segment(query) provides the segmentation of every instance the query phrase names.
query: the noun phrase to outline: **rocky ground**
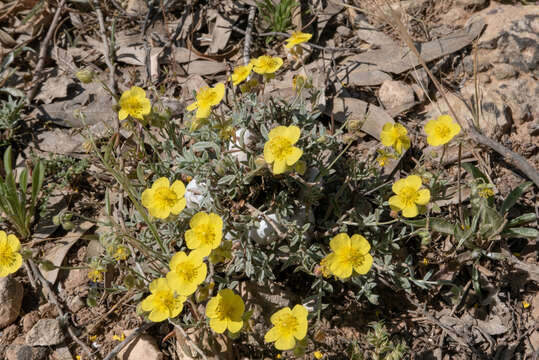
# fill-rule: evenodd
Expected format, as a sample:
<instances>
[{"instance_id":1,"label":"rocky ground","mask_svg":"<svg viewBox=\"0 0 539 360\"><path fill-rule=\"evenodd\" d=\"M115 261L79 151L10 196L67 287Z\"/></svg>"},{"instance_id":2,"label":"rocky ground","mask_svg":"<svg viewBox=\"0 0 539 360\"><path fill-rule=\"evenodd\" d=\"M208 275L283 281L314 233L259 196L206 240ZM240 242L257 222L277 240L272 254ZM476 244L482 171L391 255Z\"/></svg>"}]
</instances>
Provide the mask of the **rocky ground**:
<instances>
[{"instance_id":1,"label":"rocky ground","mask_svg":"<svg viewBox=\"0 0 539 360\"><path fill-rule=\"evenodd\" d=\"M68 232L44 219L36 224L34 237L26 245L35 255L72 268L101 251L96 234L103 230L96 222L103 214L104 184L112 180L91 162L76 172L67 159L87 160L77 109L85 109L86 122L98 137L104 130L103 117L114 117L113 102L97 83L82 84L73 76L78 69L89 66L97 70L104 81L122 90L135 83L161 87L174 116L182 116L185 105L190 103L194 89L224 79L231 66L241 60L250 1L194 1L191 7L171 5L164 19L158 1L105 1L101 6L108 28L116 16L115 77L110 76L111 65L104 60L108 50L103 40L96 14L84 1L67 2L45 49L46 58L39 72L40 51L59 4L53 1L16 0L0 3L0 58L3 62L0 85L31 97L32 89L39 88L24 113L25 128L15 136L19 168L34 155L50 158L56 155L58 171L48 179L47 209L57 213L66 209L84 214L87 219ZM391 1L431 71L447 91L448 100L455 112L470 124L479 111L478 126L486 136L525 158L536 172L539 167L539 82L539 6L530 1L446 0ZM351 302L336 303L332 318L317 340L326 358L345 359L344 350L352 344L365 347L368 322L384 318L391 335L408 343L410 359L537 359L539 355L539 315L537 239L513 245L514 262L484 262L480 268L485 294L471 294L461 303L449 307L447 289L405 297L389 292L379 307ZM311 41L327 49L304 53L305 69L322 94L318 105L326 117L339 122L346 117L362 119L368 110L372 120L365 124L355 147L366 156L373 156L378 145L380 128L389 119L399 120L418 133L426 121L449 108L396 29L378 17L359 1L313 1L307 6L315 10L308 15L293 17L294 25L316 34ZM9 360L74 359L83 353L81 345L73 340L68 328L100 358L104 358L120 340L141 323L128 296L110 296L97 300L97 306L86 306L94 285L89 281L87 268L44 272L59 303L52 303L46 289L34 287L23 268L14 276L0 279L0 357ZM523 171L488 146L463 148L463 159L477 162L496 187L496 196L503 197L528 178ZM182 350L182 334L171 336L167 325L156 325L120 354L120 359L189 359ZM294 295L289 287L261 288L255 282L247 292L260 303L259 314L287 305ZM461 258L462 268L452 269L433 252L429 263L438 278L470 287L470 274ZM292 78L305 70L288 66L265 90L268 97L286 97L293 91ZM525 198L520 206L538 213L537 186ZM455 174L456 150L447 154L446 168ZM269 51L286 57L281 45ZM12 50L30 48L13 57ZM256 19L253 31L264 28ZM252 358L264 358L257 352Z\"/></svg>"}]
</instances>

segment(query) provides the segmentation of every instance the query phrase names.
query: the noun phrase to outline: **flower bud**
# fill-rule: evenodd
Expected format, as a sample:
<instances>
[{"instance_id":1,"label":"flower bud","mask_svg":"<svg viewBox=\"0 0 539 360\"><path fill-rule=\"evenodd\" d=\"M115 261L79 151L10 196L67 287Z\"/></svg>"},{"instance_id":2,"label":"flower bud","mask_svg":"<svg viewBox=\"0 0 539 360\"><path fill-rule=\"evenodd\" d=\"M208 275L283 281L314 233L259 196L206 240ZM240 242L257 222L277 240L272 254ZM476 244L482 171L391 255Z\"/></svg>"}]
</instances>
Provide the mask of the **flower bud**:
<instances>
[{"instance_id":1,"label":"flower bud","mask_svg":"<svg viewBox=\"0 0 539 360\"><path fill-rule=\"evenodd\" d=\"M76 76L82 83L87 84L91 83L93 80L95 73L90 69L85 69L78 71L76 74Z\"/></svg>"}]
</instances>

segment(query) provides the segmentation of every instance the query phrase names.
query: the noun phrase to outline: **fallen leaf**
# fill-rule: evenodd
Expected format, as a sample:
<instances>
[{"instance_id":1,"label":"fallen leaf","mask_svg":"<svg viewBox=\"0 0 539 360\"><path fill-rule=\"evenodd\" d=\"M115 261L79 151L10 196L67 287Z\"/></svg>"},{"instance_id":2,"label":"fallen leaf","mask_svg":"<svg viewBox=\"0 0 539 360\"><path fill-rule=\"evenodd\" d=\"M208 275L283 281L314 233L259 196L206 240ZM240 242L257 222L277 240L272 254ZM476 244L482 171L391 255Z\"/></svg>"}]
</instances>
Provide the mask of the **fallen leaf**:
<instances>
[{"instance_id":1,"label":"fallen leaf","mask_svg":"<svg viewBox=\"0 0 539 360\"><path fill-rule=\"evenodd\" d=\"M53 248L51 248L43 258L43 260L47 260L51 262L56 266L61 266L69 250L89 229L93 227L94 223L89 221L85 221L74 229L65 235L63 239L57 241L57 245ZM57 279L60 269L55 269L48 271L44 270L40 264L40 269L45 279L53 285Z\"/></svg>"}]
</instances>

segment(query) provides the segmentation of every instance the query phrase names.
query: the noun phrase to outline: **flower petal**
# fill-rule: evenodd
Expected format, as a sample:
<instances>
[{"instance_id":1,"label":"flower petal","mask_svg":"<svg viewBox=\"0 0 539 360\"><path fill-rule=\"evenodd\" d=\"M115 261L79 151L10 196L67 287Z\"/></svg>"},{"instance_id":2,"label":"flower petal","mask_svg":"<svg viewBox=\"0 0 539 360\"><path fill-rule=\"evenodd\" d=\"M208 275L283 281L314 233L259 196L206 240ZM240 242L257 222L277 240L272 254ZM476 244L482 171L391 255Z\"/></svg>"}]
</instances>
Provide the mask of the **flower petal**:
<instances>
[{"instance_id":1,"label":"flower petal","mask_svg":"<svg viewBox=\"0 0 539 360\"><path fill-rule=\"evenodd\" d=\"M148 209L151 215L159 219L166 219L170 214L170 208L161 206L157 206L155 207L151 207Z\"/></svg>"},{"instance_id":2,"label":"flower petal","mask_svg":"<svg viewBox=\"0 0 539 360\"><path fill-rule=\"evenodd\" d=\"M227 322L227 326L229 330L231 333L235 333L241 330L243 326L243 320L239 320L237 321L229 319Z\"/></svg>"},{"instance_id":3,"label":"flower petal","mask_svg":"<svg viewBox=\"0 0 539 360\"><path fill-rule=\"evenodd\" d=\"M15 235L11 234L7 236L7 244L11 249L14 252L19 251L21 245L19 240Z\"/></svg>"},{"instance_id":4,"label":"flower petal","mask_svg":"<svg viewBox=\"0 0 539 360\"><path fill-rule=\"evenodd\" d=\"M333 251L337 251L343 248L350 247L351 243L351 240L347 233L340 233L332 238L330 241L330 247Z\"/></svg>"},{"instance_id":5,"label":"flower petal","mask_svg":"<svg viewBox=\"0 0 539 360\"><path fill-rule=\"evenodd\" d=\"M220 334L224 332L226 330L227 326L227 320L225 319L214 318L210 319L210 326L215 332Z\"/></svg>"},{"instance_id":6,"label":"flower petal","mask_svg":"<svg viewBox=\"0 0 539 360\"><path fill-rule=\"evenodd\" d=\"M405 179L398 179L392 186L392 191L396 194L397 194L401 193L402 189L404 189L407 185L407 181L406 183Z\"/></svg>"},{"instance_id":7,"label":"flower petal","mask_svg":"<svg viewBox=\"0 0 539 360\"><path fill-rule=\"evenodd\" d=\"M275 157L273 151L272 153L271 148L270 141L269 141L265 143L264 148L264 159L266 163L270 164L274 162L275 161Z\"/></svg>"},{"instance_id":8,"label":"flower petal","mask_svg":"<svg viewBox=\"0 0 539 360\"><path fill-rule=\"evenodd\" d=\"M415 175L411 175L406 178L405 179L406 185L414 189L415 190L419 190L422 184L421 178L419 176Z\"/></svg>"},{"instance_id":9,"label":"flower petal","mask_svg":"<svg viewBox=\"0 0 539 360\"><path fill-rule=\"evenodd\" d=\"M0 243L4 241L7 241L7 235L5 231L0 231Z\"/></svg>"},{"instance_id":10,"label":"flower petal","mask_svg":"<svg viewBox=\"0 0 539 360\"><path fill-rule=\"evenodd\" d=\"M153 201L154 191L151 189L145 189L142 194L141 198L142 204L144 207L148 208L151 206L152 206Z\"/></svg>"},{"instance_id":11,"label":"flower petal","mask_svg":"<svg viewBox=\"0 0 539 360\"><path fill-rule=\"evenodd\" d=\"M275 343L275 348L279 350L288 350L293 349L296 343L294 336L290 335L288 336L283 336L279 337Z\"/></svg>"},{"instance_id":12,"label":"flower petal","mask_svg":"<svg viewBox=\"0 0 539 360\"><path fill-rule=\"evenodd\" d=\"M303 153L303 151L302 150L296 147L292 147L291 151L286 157L286 163L289 167L290 166L296 163L301 157Z\"/></svg>"},{"instance_id":13,"label":"flower petal","mask_svg":"<svg viewBox=\"0 0 539 360\"><path fill-rule=\"evenodd\" d=\"M198 239L194 230L192 229L185 231L185 241L188 248L192 250L198 248L200 245L200 239Z\"/></svg>"},{"instance_id":14,"label":"flower petal","mask_svg":"<svg viewBox=\"0 0 539 360\"><path fill-rule=\"evenodd\" d=\"M158 179L153 183L152 188L153 190L164 187L168 188L170 187L170 183L167 177L162 177Z\"/></svg>"},{"instance_id":15,"label":"flower petal","mask_svg":"<svg viewBox=\"0 0 539 360\"><path fill-rule=\"evenodd\" d=\"M264 341L267 343L276 341L279 337L279 333L277 327L273 327L265 334L264 339Z\"/></svg>"},{"instance_id":16,"label":"flower petal","mask_svg":"<svg viewBox=\"0 0 539 360\"><path fill-rule=\"evenodd\" d=\"M370 251L371 247L370 243L361 235L357 234L356 234L351 237L351 246L356 249L362 254L366 254Z\"/></svg>"},{"instance_id":17,"label":"flower petal","mask_svg":"<svg viewBox=\"0 0 539 360\"><path fill-rule=\"evenodd\" d=\"M276 159L273 164L273 174L277 175L280 174L284 173L287 169L286 160Z\"/></svg>"},{"instance_id":18,"label":"flower petal","mask_svg":"<svg viewBox=\"0 0 539 360\"><path fill-rule=\"evenodd\" d=\"M284 137L293 144L294 144L299 140L301 133L301 131L299 127L293 125L286 127L286 128Z\"/></svg>"},{"instance_id":19,"label":"flower petal","mask_svg":"<svg viewBox=\"0 0 539 360\"><path fill-rule=\"evenodd\" d=\"M169 317L169 313L168 311L164 312L160 311L153 309L148 317L149 320L153 322L161 322L165 320Z\"/></svg>"},{"instance_id":20,"label":"flower petal","mask_svg":"<svg viewBox=\"0 0 539 360\"><path fill-rule=\"evenodd\" d=\"M175 214L173 215L178 215L186 206L186 199L182 197L181 199L177 201L171 209L171 213Z\"/></svg>"},{"instance_id":21,"label":"flower petal","mask_svg":"<svg viewBox=\"0 0 539 360\"><path fill-rule=\"evenodd\" d=\"M408 206L402 209L402 215L407 218L411 218L417 216L418 214L418 209L416 205L414 204L415 205Z\"/></svg>"},{"instance_id":22,"label":"flower petal","mask_svg":"<svg viewBox=\"0 0 539 360\"><path fill-rule=\"evenodd\" d=\"M187 112L188 111L192 111L196 109L197 109L198 105L198 104L199 103L195 102L191 104L186 107Z\"/></svg>"},{"instance_id":23,"label":"flower petal","mask_svg":"<svg viewBox=\"0 0 539 360\"><path fill-rule=\"evenodd\" d=\"M119 120L123 120L127 118L128 114L128 112L124 109L123 108L119 110L118 115Z\"/></svg>"},{"instance_id":24,"label":"flower petal","mask_svg":"<svg viewBox=\"0 0 539 360\"><path fill-rule=\"evenodd\" d=\"M192 230L200 226L208 224L209 220L209 215L203 212L198 212L198 213L194 215L191 219L189 223L189 224Z\"/></svg>"},{"instance_id":25,"label":"flower petal","mask_svg":"<svg viewBox=\"0 0 539 360\"><path fill-rule=\"evenodd\" d=\"M274 128L270 131L268 135L270 140L271 139L277 137L286 137L288 133L288 128L284 126L279 126L275 128Z\"/></svg>"},{"instance_id":26,"label":"flower petal","mask_svg":"<svg viewBox=\"0 0 539 360\"><path fill-rule=\"evenodd\" d=\"M402 200L398 195L393 195L395 196L390 197L388 201L388 202L390 206L393 210L398 211L402 210L405 206L404 202Z\"/></svg>"},{"instance_id":27,"label":"flower petal","mask_svg":"<svg viewBox=\"0 0 539 360\"><path fill-rule=\"evenodd\" d=\"M371 268L373 263L373 259L371 255L368 253L366 254L365 254L363 258L363 262L358 266L354 267L354 270L359 274L363 275L367 273L370 269Z\"/></svg>"},{"instance_id":28,"label":"flower petal","mask_svg":"<svg viewBox=\"0 0 539 360\"><path fill-rule=\"evenodd\" d=\"M208 318L215 318L219 315L217 311L220 303L220 298L221 297L217 296L216 297L212 297L207 303L205 313Z\"/></svg>"},{"instance_id":29,"label":"flower petal","mask_svg":"<svg viewBox=\"0 0 539 360\"><path fill-rule=\"evenodd\" d=\"M426 205L430 200L430 191L427 189L420 189L418 192L418 197L415 202L420 205Z\"/></svg>"},{"instance_id":30,"label":"flower petal","mask_svg":"<svg viewBox=\"0 0 539 360\"><path fill-rule=\"evenodd\" d=\"M198 107L197 110L195 117L199 119L204 119L209 117L211 112L211 107L207 106L209 107Z\"/></svg>"},{"instance_id":31,"label":"flower petal","mask_svg":"<svg viewBox=\"0 0 539 360\"><path fill-rule=\"evenodd\" d=\"M216 96L210 104L210 105L215 106L219 104L223 98L225 93L225 87L224 83L217 83L213 89L215 93Z\"/></svg>"}]
</instances>

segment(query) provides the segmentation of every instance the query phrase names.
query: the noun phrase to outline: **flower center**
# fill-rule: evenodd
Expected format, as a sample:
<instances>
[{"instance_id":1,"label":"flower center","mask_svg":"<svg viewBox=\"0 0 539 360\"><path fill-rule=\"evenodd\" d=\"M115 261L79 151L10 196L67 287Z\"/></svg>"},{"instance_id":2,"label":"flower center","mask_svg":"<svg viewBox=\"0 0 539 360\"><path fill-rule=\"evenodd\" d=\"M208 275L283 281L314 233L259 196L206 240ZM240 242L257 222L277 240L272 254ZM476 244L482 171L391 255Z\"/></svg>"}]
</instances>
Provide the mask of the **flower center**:
<instances>
[{"instance_id":1,"label":"flower center","mask_svg":"<svg viewBox=\"0 0 539 360\"><path fill-rule=\"evenodd\" d=\"M173 294L169 291L159 291L154 294L154 304L157 309L161 312L167 312L174 308L175 299L174 298Z\"/></svg>"},{"instance_id":2,"label":"flower center","mask_svg":"<svg viewBox=\"0 0 539 360\"><path fill-rule=\"evenodd\" d=\"M197 97L197 102L200 107L208 107L213 105L217 100L217 96L216 92L212 89L208 89L200 92Z\"/></svg>"},{"instance_id":3,"label":"flower center","mask_svg":"<svg viewBox=\"0 0 539 360\"><path fill-rule=\"evenodd\" d=\"M435 128L435 132L438 136L442 138L446 138L450 136L450 128L444 125L437 125Z\"/></svg>"},{"instance_id":4,"label":"flower center","mask_svg":"<svg viewBox=\"0 0 539 360\"><path fill-rule=\"evenodd\" d=\"M11 266L15 263L16 259L15 254L6 242L5 244L1 245L0 246L0 266L3 267L7 267Z\"/></svg>"},{"instance_id":5,"label":"flower center","mask_svg":"<svg viewBox=\"0 0 539 360\"><path fill-rule=\"evenodd\" d=\"M292 147L292 143L287 139L283 137L279 136L276 137L270 140L270 147L271 151L274 155L274 157L280 160L285 160L287 156L291 153Z\"/></svg>"},{"instance_id":6,"label":"flower center","mask_svg":"<svg viewBox=\"0 0 539 360\"><path fill-rule=\"evenodd\" d=\"M181 277L188 282L192 282L196 277L198 274L198 267L193 264L188 262L185 262L180 264L176 267L176 271L180 276Z\"/></svg>"},{"instance_id":7,"label":"flower center","mask_svg":"<svg viewBox=\"0 0 539 360\"><path fill-rule=\"evenodd\" d=\"M364 259L364 255L360 253L357 249L350 248L348 257L348 261L353 267L357 267L361 265L363 263Z\"/></svg>"},{"instance_id":8,"label":"flower center","mask_svg":"<svg viewBox=\"0 0 539 360\"><path fill-rule=\"evenodd\" d=\"M286 316L285 314L278 325L280 334L284 337L288 337L292 335L296 330L299 324L298 323L297 319L291 314L287 314Z\"/></svg>"},{"instance_id":9,"label":"flower center","mask_svg":"<svg viewBox=\"0 0 539 360\"><path fill-rule=\"evenodd\" d=\"M398 195L399 197L406 207L414 205L418 197L418 192L412 187L409 186L405 187L400 191Z\"/></svg>"},{"instance_id":10,"label":"flower center","mask_svg":"<svg viewBox=\"0 0 539 360\"><path fill-rule=\"evenodd\" d=\"M202 224L197 227L195 231L196 231L196 235L197 237L203 244L207 245L211 245L213 242L215 238L215 234L212 227L208 224Z\"/></svg>"},{"instance_id":11,"label":"flower center","mask_svg":"<svg viewBox=\"0 0 539 360\"><path fill-rule=\"evenodd\" d=\"M135 97L131 97L127 103L128 112L132 114L138 114L142 113L142 110L143 106L139 99Z\"/></svg>"},{"instance_id":12,"label":"flower center","mask_svg":"<svg viewBox=\"0 0 539 360\"><path fill-rule=\"evenodd\" d=\"M161 206L172 207L174 206L178 199L176 193L175 193L171 190L169 188L164 187L156 189L155 194L155 199Z\"/></svg>"},{"instance_id":13,"label":"flower center","mask_svg":"<svg viewBox=\"0 0 539 360\"><path fill-rule=\"evenodd\" d=\"M266 71L271 71L273 68L277 66L277 61L270 57L265 57L261 59L261 65L260 67L264 69Z\"/></svg>"},{"instance_id":14,"label":"flower center","mask_svg":"<svg viewBox=\"0 0 539 360\"><path fill-rule=\"evenodd\" d=\"M218 305L216 311L217 314L219 319L221 320L229 318L231 318L232 308L232 307L227 304L223 301L221 300Z\"/></svg>"}]
</instances>

